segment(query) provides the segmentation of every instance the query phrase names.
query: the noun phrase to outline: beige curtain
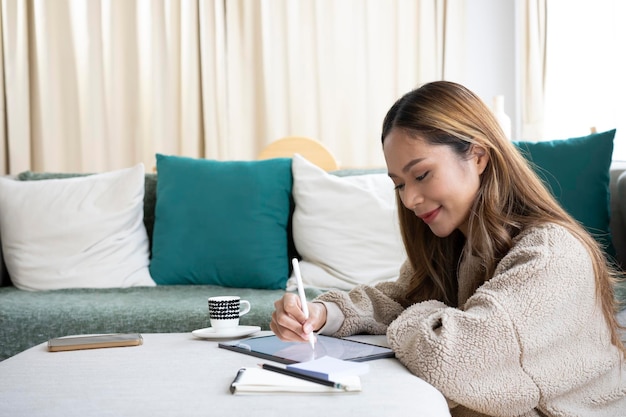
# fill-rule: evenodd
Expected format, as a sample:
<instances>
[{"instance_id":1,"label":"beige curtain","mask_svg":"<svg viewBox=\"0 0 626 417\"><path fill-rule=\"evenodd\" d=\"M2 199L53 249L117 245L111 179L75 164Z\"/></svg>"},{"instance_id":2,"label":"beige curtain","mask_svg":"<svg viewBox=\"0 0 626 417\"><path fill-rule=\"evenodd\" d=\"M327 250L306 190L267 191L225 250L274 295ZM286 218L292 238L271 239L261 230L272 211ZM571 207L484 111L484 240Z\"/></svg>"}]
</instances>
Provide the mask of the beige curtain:
<instances>
[{"instance_id":1,"label":"beige curtain","mask_svg":"<svg viewBox=\"0 0 626 417\"><path fill-rule=\"evenodd\" d=\"M3 142L1 147L4 154L2 160L4 173L21 171L30 167L31 144L29 75L28 40L28 8L26 3L18 0L2 2L2 83L4 90L3 99Z\"/></svg>"},{"instance_id":2,"label":"beige curtain","mask_svg":"<svg viewBox=\"0 0 626 417\"><path fill-rule=\"evenodd\" d=\"M547 24L547 0L526 0L521 2L522 10L518 15L521 19L522 35L522 43L520 64L521 82L521 139L534 140L543 139L544 127L545 103Z\"/></svg>"},{"instance_id":3,"label":"beige curtain","mask_svg":"<svg viewBox=\"0 0 626 417\"><path fill-rule=\"evenodd\" d=\"M3 115L0 160L4 173L17 173L24 170L47 171L101 172L143 162L150 171L154 165L155 152L221 159L254 159L263 146L279 137L291 135L311 136L325 143L345 167L383 165L378 135L384 113L398 96L423 82L443 78L445 0L341 0L256 0L1 0L2 39Z\"/></svg>"},{"instance_id":4,"label":"beige curtain","mask_svg":"<svg viewBox=\"0 0 626 417\"><path fill-rule=\"evenodd\" d=\"M223 1L181 1L101 0L2 0L3 63L7 128L3 129L6 154L4 172L16 173L24 170L94 172L121 168L143 161L149 171L153 167L155 152L201 157L211 151L218 157L223 153L218 146L205 144L205 138L223 138L224 123L218 118L225 98L219 91L225 80L223 49L224 40Z\"/></svg>"},{"instance_id":5,"label":"beige curtain","mask_svg":"<svg viewBox=\"0 0 626 417\"><path fill-rule=\"evenodd\" d=\"M6 78L4 72L4 50L3 43L0 41L0 97L4 98L0 102L0 173L4 173L8 172L8 154L7 131L6 120L5 93L4 81ZM3 21L2 16L4 11L0 6L0 40L3 29Z\"/></svg>"},{"instance_id":6,"label":"beige curtain","mask_svg":"<svg viewBox=\"0 0 626 417\"><path fill-rule=\"evenodd\" d=\"M252 159L265 144L280 137L294 135L309 136L322 141L340 161L341 167L383 165L379 134L384 113L398 96L422 82L441 79L441 31L439 14L443 13L442 1L315 0L250 2L245 0L227 1L228 76L229 122L231 142L238 151L232 155Z\"/></svg>"}]
</instances>

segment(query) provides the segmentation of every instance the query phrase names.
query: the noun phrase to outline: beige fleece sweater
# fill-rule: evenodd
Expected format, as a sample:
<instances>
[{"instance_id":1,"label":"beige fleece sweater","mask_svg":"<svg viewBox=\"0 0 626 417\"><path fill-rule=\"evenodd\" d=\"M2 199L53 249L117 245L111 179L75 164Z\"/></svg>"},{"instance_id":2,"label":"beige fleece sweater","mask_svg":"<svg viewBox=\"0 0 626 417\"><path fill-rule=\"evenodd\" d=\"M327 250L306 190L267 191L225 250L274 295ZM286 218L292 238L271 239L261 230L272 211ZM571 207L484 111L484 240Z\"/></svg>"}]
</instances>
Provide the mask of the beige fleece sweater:
<instances>
[{"instance_id":1,"label":"beige fleece sweater","mask_svg":"<svg viewBox=\"0 0 626 417\"><path fill-rule=\"evenodd\" d=\"M344 336L360 333L385 334L397 357L412 372L438 388L450 402L452 416L500 416L609 417L626 416L626 365L620 362L621 354L610 342L609 331L595 296L595 283L590 257L580 242L564 228L552 224L527 230L517 237L513 247L499 264L493 277L471 295L468 290L473 270L479 266L477 260L466 256L459 267L459 309L431 300L404 307L397 302L406 291L411 270L403 264L398 281L378 284L374 287L360 286L348 292L330 291L316 300L336 304L329 311L329 323L336 322L334 336Z\"/></svg>"}]
</instances>

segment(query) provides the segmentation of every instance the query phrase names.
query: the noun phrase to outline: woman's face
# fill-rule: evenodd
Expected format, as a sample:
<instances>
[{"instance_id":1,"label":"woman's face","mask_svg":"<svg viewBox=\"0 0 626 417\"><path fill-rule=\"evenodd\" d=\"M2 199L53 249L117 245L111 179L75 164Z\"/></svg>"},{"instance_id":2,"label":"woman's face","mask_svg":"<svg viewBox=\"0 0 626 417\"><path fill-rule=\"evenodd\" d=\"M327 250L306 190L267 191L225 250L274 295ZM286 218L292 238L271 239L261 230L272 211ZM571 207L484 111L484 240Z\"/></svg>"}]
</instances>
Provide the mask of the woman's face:
<instances>
[{"instance_id":1,"label":"woman's face","mask_svg":"<svg viewBox=\"0 0 626 417\"><path fill-rule=\"evenodd\" d=\"M488 157L482 148L473 147L468 156L460 156L448 145L432 145L418 137L407 135L402 129L392 129L384 141L383 148L389 175L398 190L403 205L428 225L434 234L439 237L445 237L451 234L455 229L459 229L462 233L467 234L467 222L471 208L480 186L480 177L486 166Z\"/></svg>"}]
</instances>

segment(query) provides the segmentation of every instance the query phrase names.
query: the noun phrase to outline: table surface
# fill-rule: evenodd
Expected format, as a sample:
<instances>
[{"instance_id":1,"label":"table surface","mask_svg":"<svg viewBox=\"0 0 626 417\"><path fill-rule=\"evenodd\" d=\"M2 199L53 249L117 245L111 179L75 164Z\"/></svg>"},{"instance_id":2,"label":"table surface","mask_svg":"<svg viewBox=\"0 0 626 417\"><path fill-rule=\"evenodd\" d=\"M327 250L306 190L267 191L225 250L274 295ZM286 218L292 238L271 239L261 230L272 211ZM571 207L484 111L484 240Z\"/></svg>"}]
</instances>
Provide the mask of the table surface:
<instances>
[{"instance_id":1,"label":"table surface","mask_svg":"<svg viewBox=\"0 0 626 417\"><path fill-rule=\"evenodd\" d=\"M145 334L142 346L48 353L45 344L38 345L0 363L0 416L117 416L212 416L216 415L243 416L296 416L300 417L359 416L450 416L447 405L441 393L421 379L413 375L396 359L381 359L370 361L370 372L361 376L362 392L343 395L297 394L238 396L229 394L229 386L241 366L257 366L261 359L217 347L220 340L197 339L189 333ZM360 336L356 339L379 344L385 344L384 336Z\"/></svg>"}]
</instances>

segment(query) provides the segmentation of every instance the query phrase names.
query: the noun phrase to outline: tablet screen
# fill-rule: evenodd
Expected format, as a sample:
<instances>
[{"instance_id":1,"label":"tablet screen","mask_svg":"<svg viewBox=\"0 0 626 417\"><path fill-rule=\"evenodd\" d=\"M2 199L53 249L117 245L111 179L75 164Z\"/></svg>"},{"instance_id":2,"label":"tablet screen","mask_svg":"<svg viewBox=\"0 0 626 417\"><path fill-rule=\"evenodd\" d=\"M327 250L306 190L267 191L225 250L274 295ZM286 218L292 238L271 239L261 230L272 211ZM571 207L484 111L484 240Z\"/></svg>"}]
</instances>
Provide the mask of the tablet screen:
<instances>
[{"instance_id":1,"label":"tablet screen","mask_svg":"<svg viewBox=\"0 0 626 417\"><path fill-rule=\"evenodd\" d=\"M288 342L282 341L275 335L266 336L254 337L236 341L222 342L218 344L219 347L286 364L308 361L325 356L328 356L344 360L349 360L357 362L395 356L390 348L352 340L336 338L317 334L317 341L313 350L307 342Z\"/></svg>"}]
</instances>

